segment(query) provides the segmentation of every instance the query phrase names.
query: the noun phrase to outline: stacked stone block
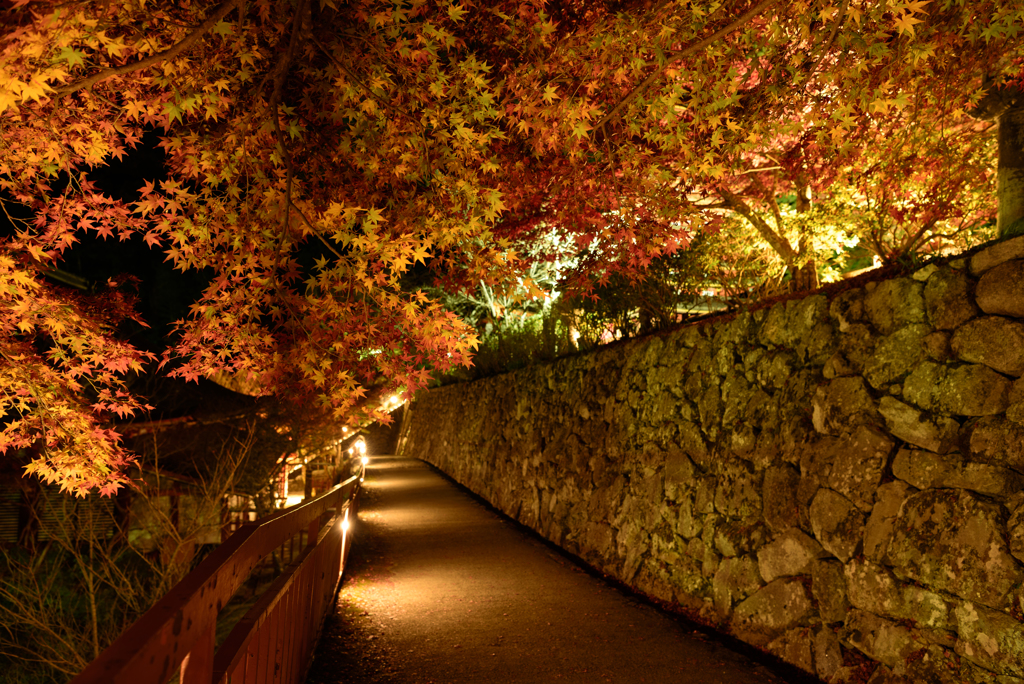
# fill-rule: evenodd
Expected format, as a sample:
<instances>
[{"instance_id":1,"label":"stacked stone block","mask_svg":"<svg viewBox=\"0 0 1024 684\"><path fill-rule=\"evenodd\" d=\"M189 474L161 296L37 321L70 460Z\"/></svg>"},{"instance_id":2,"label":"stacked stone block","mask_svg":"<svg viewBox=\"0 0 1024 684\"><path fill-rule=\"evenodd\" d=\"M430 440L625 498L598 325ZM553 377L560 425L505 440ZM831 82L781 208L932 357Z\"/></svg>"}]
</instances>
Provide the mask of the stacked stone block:
<instances>
[{"instance_id":1,"label":"stacked stone block","mask_svg":"<svg viewBox=\"0 0 1024 684\"><path fill-rule=\"evenodd\" d=\"M1024 682L1024 279L1024 237L994 244L972 256L842 292L830 299L821 293L471 384L434 389L415 402L403 452L430 461L502 510L613 577L831 682Z\"/></svg>"}]
</instances>

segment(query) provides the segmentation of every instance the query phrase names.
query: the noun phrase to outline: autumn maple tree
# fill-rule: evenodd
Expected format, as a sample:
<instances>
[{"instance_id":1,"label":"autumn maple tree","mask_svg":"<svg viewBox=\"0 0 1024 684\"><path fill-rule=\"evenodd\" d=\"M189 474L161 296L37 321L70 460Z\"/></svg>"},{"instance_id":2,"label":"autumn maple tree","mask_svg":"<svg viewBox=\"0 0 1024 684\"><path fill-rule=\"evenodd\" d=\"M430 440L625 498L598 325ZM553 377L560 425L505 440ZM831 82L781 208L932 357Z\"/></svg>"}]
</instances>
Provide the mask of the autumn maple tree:
<instances>
[{"instance_id":1,"label":"autumn maple tree","mask_svg":"<svg viewBox=\"0 0 1024 684\"><path fill-rule=\"evenodd\" d=\"M1021 3L960 0L727 0L592 2L405 0L249 0L156 2L152 0L15 0L0 11L0 191L10 228L0 247L1 450L28 449L30 471L75 492L116 490L126 459L109 420L140 409L123 378L152 359L118 339L114 325L132 309L116 288L75 299L45 276L84 232L114 240L143 240L180 269L210 269L212 280L173 335L161 368L180 377L228 375L268 393L287 383L334 418L353 422L380 415L379 398L424 387L431 372L470 362L474 332L408 280L411 270L429 269L451 286L518 282L532 260L562 259L574 265L561 285L585 288L617 274L638 278L653 259L684 248L696 231L721 229L725 213L748 220L796 270L807 264L814 247L788 237L775 218L778 196L792 193L810 202L852 184L857 172L875 173L884 187L912 157L881 150L894 132L911 125L952 132L930 137L914 182L926 199L931 178L967 144L970 113L992 88L1012 88ZM136 197L116 200L95 182L95 170L127 155L153 132L166 156L165 169L139 181Z\"/></svg>"}]
</instances>

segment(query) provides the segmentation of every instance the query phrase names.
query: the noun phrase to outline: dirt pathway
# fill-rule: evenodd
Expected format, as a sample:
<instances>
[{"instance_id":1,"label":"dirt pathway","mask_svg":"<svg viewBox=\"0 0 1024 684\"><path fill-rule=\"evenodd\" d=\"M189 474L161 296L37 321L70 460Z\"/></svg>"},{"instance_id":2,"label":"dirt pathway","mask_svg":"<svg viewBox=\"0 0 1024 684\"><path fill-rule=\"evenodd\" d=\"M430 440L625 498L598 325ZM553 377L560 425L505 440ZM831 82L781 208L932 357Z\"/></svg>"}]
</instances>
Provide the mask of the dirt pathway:
<instances>
[{"instance_id":1,"label":"dirt pathway","mask_svg":"<svg viewBox=\"0 0 1024 684\"><path fill-rule=\"evenodd\" d=\"M715 684L780 684L808 680L792 672L772 670L715 642L682 621L617 590L480 503L418 460L376 457L368 468L352 555L335 614L328 621L308 680L309 684L397 684L597 682Z\"/></svg>"}]
</instances>

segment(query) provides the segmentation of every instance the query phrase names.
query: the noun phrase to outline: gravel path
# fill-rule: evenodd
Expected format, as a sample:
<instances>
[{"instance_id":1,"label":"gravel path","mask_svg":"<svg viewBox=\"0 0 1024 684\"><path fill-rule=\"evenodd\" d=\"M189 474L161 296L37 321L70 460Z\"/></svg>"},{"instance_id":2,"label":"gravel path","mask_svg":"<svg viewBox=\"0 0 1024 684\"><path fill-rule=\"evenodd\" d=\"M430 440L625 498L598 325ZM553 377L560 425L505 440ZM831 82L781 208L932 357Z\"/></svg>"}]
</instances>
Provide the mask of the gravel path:
<instances>
[{"instance_id":1,"label":"gravel path","mask_svg":"<svg viewBox=\"0 0 1024 684\"><path fill-rule=\"evenodd\" d=\"M772 668L729 649L686 623L625 593L583 569L511 521L501 517L420 461L376 456L368 468L352 552L335 615L328 619L307 683L312 684L377 684L594 682L716 684L778 684L814 681L786 668Z\"/></svg>"}]
</instances>

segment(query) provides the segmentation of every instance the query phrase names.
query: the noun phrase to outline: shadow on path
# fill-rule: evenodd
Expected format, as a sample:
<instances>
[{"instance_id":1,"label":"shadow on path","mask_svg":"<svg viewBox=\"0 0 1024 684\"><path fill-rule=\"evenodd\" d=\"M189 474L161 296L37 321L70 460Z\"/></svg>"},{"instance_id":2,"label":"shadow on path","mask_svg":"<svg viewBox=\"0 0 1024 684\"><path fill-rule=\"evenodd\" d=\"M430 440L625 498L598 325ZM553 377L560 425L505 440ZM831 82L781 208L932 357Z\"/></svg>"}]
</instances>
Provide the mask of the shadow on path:
<instances>
[{"instance_id":1,"label":"shadow on path","mask_svg":"<svg viewBox=\"0 0 1024 684\"><path fill-rule=\"evenodd\" d=\"M418 460L376 456L368 467L352 551L335 614L328 618L307 684L390 684L600 682L714 684L754 683L773 684L814 680L767 667L719 644L679 619L654 608L594 576L476 500Z\"/></svg>"}]
</instances>

